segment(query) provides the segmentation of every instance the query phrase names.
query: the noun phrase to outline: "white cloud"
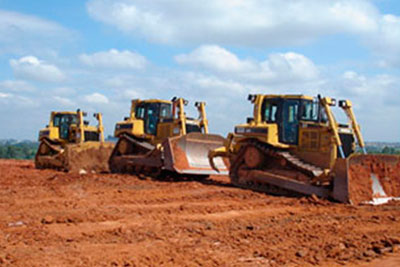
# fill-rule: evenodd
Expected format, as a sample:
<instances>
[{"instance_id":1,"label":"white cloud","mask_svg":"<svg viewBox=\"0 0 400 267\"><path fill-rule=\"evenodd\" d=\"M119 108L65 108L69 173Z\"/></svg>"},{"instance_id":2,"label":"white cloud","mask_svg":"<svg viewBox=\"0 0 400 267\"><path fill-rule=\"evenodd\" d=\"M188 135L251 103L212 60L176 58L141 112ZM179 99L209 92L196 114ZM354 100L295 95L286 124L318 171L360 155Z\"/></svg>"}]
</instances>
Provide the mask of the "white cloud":
<instances>
[{"instance_id":1,"label":"white cloud","mask_svg":"<svg viewBox=\"0 0 400 267\"><path fill-rule=\"evenodd\" d=\"M136 99L143 98L143 95L137 91L132 89L128 89L123 91L122 95L124 99Z\"/></svg>"},{"instance_id":2,"label":"white cloud","mask_svg":"<svg viewBox=\"0 0 400 267\"><path fill-rule=\"evenodd\" d=\"M57 96L53 96L53 99L58 103L64 106L73 106L76 104L73 101L68 98L64 97Z\"/></svg>"},{"instance_id":3,"label":"white cloud","mask_svg":"<svg viewBox=\"0 0 400 267\"><path fill-rule=\"evenodd\" d=\"M373 48L376 55L381 59L380 63L385 67L389 67L393 66L396 67L400 66L400 17L392 15L385 15L379 19L379 29L375 32L371 34L364 37L364 42L368 45Z\"/></svg>"},{"instance_id":4,"label":"white cloud","mask_svg":"<svg viewBox=\"0 0 400 267\"><path fill-rule=\"evenodd\" d=\"M350 99L353 103L356 116L361 126L363 134L367 140L399 140L400 124L398 122L398 114L400 114L400 107L398 101L400 98L400 89L398 85L400 81L398 77L386 74L381 74L368 76L352 71L347 71L340 77L336 77L329 80L324 88L336 88L334 92L337 97Z\"/></svg>"},{"instance_id":5,"label":"white cloud","mask_svg":"<svg viewBox=\"0 0 400 267\"><path fill-rule=\"evenodd\" d=\"M5 93L1 93L0 91L0 98L8 98L12 96L11 94Z\"/></svg>"},{"instance_id":6,"label":"white cloud","mask_svg":"<svg viewBox=\"0 0 400 267\"><path fill-rule=\"evenodd\" d=\"M88 13L95 19L114 26L121 30L135 35L139 34L155 42L168 43L205 43L260 45L293 44L301 43L321 36L338 33L369 32L377 27L376 18L379 14L375 7L367 1L359 0L334 0L330 1L310 0L285 1L284 5L278 0L215 0L193 1L180 1L174 0L168 1L112 0L91 0L87 5Z\"/></svg>"},{"instance_id":7,"label":"white cloud","mask_svg":"<svg viewBox=\"0 0 400 267\"><path fill-rule=\"evenodd\" d=\"M391 105L395 104L398 107L398 99L400 99L400 89L397 85L400 83L400 79L394 76L386 74L381 74L368 77L364 75L358 73L354 71L346 71L338 82L338 86L343 94L355 98L360 101L365 105L370 107L371 103L374 103L375 107L379 107L375 104L379 104L382 106Z\"/></svg>"},{"instance_id":8,"label":"white cloud","mask_svg":"<svg viewBox=\"0 0 400 267\"><path fill-rule=\"evenodd\" d=\"M10 35L30 32L34 32L41 35L49 35L68 32L65 28L56 23L33 16L15 12L3 10L0 10L0 32L9 34ZM6 39L10 36L0 36L0 40Z\"/></svg>"},{"instance_id":9,"label":"white cloud","mask_svg":"<svg viewBox=\"0 0 400 267\"><path fill-rule=\"evenodd\" d=\"M310 95L320 94L343 99L347 98L353 101L357 118L361 124L364 135L367 140L396 140L400 131L400 126L392 126L400 109L397 102L400 97L399 78L388 74L371 75L350 70L339 75L325 72L303 55L292 53L278 53L269 55L264 61L259 61L243 59L233 53L225 50L239 61L239 66L243 62L252 62L253 67L247 68L226 70L207 64L198 65L196 61L187 62L188 66L196 66L196 70L185 71L168 68L154 68L144 71L143 75L104 73L96 69L86 71L90 78L86 80L74 80L73 84L69 83L62 87L50 88L51 97L43 98L49 91L48 89L41 91L37 90L33 93L21 91L5 91L0 93L0 111L4 113L16 110L22 115L28 104L36 112L41 112L47 116L49 110L82 106L88 112L103 112L105 126L107 133L111 133L116 121L120 120L129 113L130 99L135 98L154 98L169 99L174 96L182 96L191 101L187 109L189 116L195 116L196 112L193 106L194 102L199 100L207 102L207 114L210 121L210 130L225 135L232 130L234 125L245 122L245 118L252 115L252 106L246 99L247 93L260 93L264 94L283 93L300 93ZM15 133L17 137L22 135L15 126L10 132ZM6 118L0 118L2 123L8 122ZM36 119L38 127L44 123ZM88 88L97 88L90 92ZM72 87L74 92L69 94ZM315 71L308 72L308 68Z\"/></svg>"},{"instance_id":10,"label":"white cloud","mask_svg":"<svg viewBox=\"0 0 400 267\"><path fill-rule=\"evenodd\" d=\"M220 0L186 1L174 0L162 1L120 0L92 0L87 3L87 11L93 19L115 27L120 30L137 38L143 37L152 42L167 44L193 44L197 45L207 43L223 45L268 47L282 45L288 46L303 44L325 36L343 34L358 36L365 45L384 58L387 65L400 65L400 17L388 14L382 14L371 0L333 0L329 1L313 0L287 0L283 5L281 0Z\"/></svg>"},{"instance_id":11,"label":"white cloud","mask_svg":"<svg viewBox=\"0 0 400 267\"><path fill-rule=\"evenodd\" d=\"M175 57L175 59L178 63L196 67L201 70L216 72L220 75L223 74L230 79L235 77L242 81L253 82L273 83L286 81L286 82L315 80L319 78L319 71L313 62L303 55L291 52L270 54L266 60L261 62L245 59L246 60L239 59L236 55L225 49L215 45L205 45L196 49L192 52L188 54L182 54Z\"/></svg>"},{"instance_id":12,"label":"white cloud","mask_svg":"<svg viewBox=\"0 0 400 267\"><path fill-rule=\"evenodd\" d=\"M62 81L66 78L63 72L53 65L45 63L34 56L28 56L18 59L10 59L10 65L12 68L16 77L22 79L32 80L44 82L58 82Z\"/></svg>"},{"instance_id":13,"label":"white cloud","mask_svg":"<svg viewBox=\"0 0 400 267\"><path fill-rule=\"evenodd\" d=\"M60 87L53 89L53 93L56 95L61 96L70 96L76 94L76 90L74 88L68 87Z\"/></svg>"},{"instance_id":14,"label":"white cloud","mask_svg":"<svg viewBox=\"0 0 400 267\"><path fill-rule=\"evenodd\" d=\"M216 71L229 72L244 72L250 71L255 69L256 67L252 62L244 60L240 60L236 55L232 53L227 50L216 45L203 45L196 49L192 52L188 54L182 54L175 57L176 61L181 64L187 64L202 67Z\"/></svg>"},{"instance_id":15,"label":"white cloud","mask_svg":"<svg viewBox=\"0 0 400 267\"><path fill-rule=\"evenodd\" d=\"M24 53L36 51L40 53L50 47L60 46L74 39L75 33L54 22L34 16L0 9L0 54L5 53Z\"/></svg>"},{"instance_id":16,"label":"white cloud","mask_svg":"<svg viewBox=\"0 0 400 267\"><path fill-rule=\"evenodd\" d=\"M35 91L35 87L28 83L24 81L14 80L6 80L4 81L0 81L0 89L11 91L26 92L30 92Z\"/></svg>"},{"instance_id":17,"label":"white cloud","mask_svg":"<svg viewBox=\"0 0 400 267\"><path fill-rule=\"evenodd\" d=\"M204 94L211 95L223 95L227 96L235 93L235 97L239 96L246 92L246 86L242 83L233 79L221 79L216 76L199 73L191 72L185 73L179 73L181 87L187 88L187 90L191 97L204 97ZM182 89L179 91L183 91Z\"/></svg>"},{"instance_id":18,"label":"white cloud","mask_svg":"<svg viewBox=\"0 0 400 267\"><path fill-rule=\"evenodd\" d=\"M118 69L142 69L146 66L147 62L146 58L138 53L129 51L127 50L123 51L119 51L115 49L110 49L112 50L99 52L90 55L86 54L83 54L79 57L82 63L92 67L98 67Z\"/></svg>"},{"instance_id":19,"label":"white cloud","mask_svg":"<svg viewBox=\"0 0 400 267\"><path fill-rule=\"evenodd\" d=\"M312 61L303 55L291 52L286 53L282 53L274 54L269 55L268 60L261 63L264 72L269 76L282 79L293 79L312 80L318 78L318 70Z\"/></svg>"},{"instance_id":20,"label":"white cloud","mask_svg":"<svg viewBox=\"0 0 400 267\"><path fill-rule=\"evenodd\" d=\"M89 103L96 104L105 104L109 103L109 99L104 95L99 93L92 93L94 94L86 95L84 96L84 100Z\"/></svg>"}]
</instances>

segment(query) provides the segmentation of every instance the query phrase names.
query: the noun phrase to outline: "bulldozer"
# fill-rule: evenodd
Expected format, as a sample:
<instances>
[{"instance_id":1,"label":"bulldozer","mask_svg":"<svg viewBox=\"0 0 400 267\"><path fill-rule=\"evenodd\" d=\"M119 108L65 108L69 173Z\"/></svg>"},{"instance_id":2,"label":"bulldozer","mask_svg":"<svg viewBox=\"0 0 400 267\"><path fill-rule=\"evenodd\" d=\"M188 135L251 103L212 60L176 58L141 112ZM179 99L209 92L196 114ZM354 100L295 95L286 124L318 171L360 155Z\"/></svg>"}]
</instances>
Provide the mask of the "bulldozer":
<instances>
[{"instance_id":1,"label":"bulldozer","mask_svg":"<svg viewBox=\"0 0 400 267\"><path fill-rule=\"evenodd\" d=\"M39 169L45 169L47 168L70 172L78 172L82 173L93 172L108 172L108 160L115 145L104 141L104 131L101 112L93 115L98 122L98 126L90 126L88 121L84 119L88 114L78 109L77 111L71 111L51 112L49 124L43 129L39 131L39 146L35 158L35 167Z\"/></svg>"},{"instance_id":2,"label":"bulldozer","mask_svg":"<svg viewBox=\"0 0 400 267\"><path fill-rule=\"evenodd\" d=\"M314 195L318 197L331 199L339 202L356 204L384 202L394 197L400 197L400 157L389 155L371 155L367 154L361 131L354 114L351 101L318 96L314 97L302 95L267 95L257 94L248 96L248 100L253 104L253 117L248 118L246 123L235 126L234 132L229 134L223 146L209 152L210 165L217 170L214 160L221 157L229 160L230 164L229 176L232 184L239 187L251 189L277 195ZM338 123L332 109L337 104L348 118L347 123Z\"/></svg>"},{"instance_id":3,"label":"bulldozer","mask_svg":"<svg viewBox=\"0 0 400 267\"><path fill-rule=\"evenodd\" d=\"M215 174L228 174L227 161L220 159L215 163L219 169L219 173L212 169L208 160L208 152L223 145L224 140L222 136L208 133L208 121L206 115L204 102L195 102L199 115L197 119L187 117L184 108L188 103L186 99L174 97L171 101L156 99L150 99L146 100L134 99L131 103L130 116L116 124L114 135L118 140L109 161L110 171L117 173L126 173L149 176L154 178L182 176L203 178Z\"/></svg>"}]
</instances>

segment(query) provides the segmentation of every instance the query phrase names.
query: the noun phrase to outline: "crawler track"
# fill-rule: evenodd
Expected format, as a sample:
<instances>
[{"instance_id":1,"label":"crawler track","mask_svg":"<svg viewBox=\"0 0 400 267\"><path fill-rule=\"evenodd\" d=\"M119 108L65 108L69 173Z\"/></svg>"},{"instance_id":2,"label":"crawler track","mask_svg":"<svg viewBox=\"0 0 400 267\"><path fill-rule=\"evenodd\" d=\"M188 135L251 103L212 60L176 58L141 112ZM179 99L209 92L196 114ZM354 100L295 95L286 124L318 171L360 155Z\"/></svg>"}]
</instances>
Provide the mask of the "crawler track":
<instances>
[{"instance_id":1,"label":"crawler track","mask_svg":"<svg viewBox=\"0 0 400 267\"><path fill-rule=\"evenodd\" d=\"M298 192L291 191L281 187L257 180L257 181L251 179L242 179L248 177L250 172L255 169L247 168L245 161L245 152L249 147L253 147L263 154L264 162L261 167L255 168L261 171L268 171L277 174L307 183L311 185L314 179L322 174L323 170L316 166L304 162L287 151L276 149L255 141L250 141L243 145L232 165L230 173L232 183L239 187L276 195L288 195L290 196L299 195Z\"/></svg>"}]
</instances>

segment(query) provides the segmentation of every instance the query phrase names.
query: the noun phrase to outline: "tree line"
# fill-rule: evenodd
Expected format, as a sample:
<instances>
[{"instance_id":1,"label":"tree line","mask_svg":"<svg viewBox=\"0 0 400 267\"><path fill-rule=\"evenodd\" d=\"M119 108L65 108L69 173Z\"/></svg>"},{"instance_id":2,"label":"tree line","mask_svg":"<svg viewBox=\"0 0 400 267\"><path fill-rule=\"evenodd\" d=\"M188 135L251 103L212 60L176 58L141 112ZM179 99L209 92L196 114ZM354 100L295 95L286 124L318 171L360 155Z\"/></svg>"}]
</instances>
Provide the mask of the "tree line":
<instances>
[{"instance_id":1,"label":"tree line","mask_svg":"<svg viewBox=\"0 0 400 267\"><path fill-rule=\"evenodd\" d=\"M367 146L366 148L368 152L368 153L373 154L382 154L399 155L400 153L400 148L398 147L385 146L383 147Z\"/></svg>"},{"instance_id":2,"label":"tree line","mask_svg":"<svg viewBox=\"0 0 400 267\"><path fill-rule=\"evenodd\" d=\"M33 159L35 156L38 147L38 143L36 142L23 142L17 143L9 141L5 141L7 142L0 143L0 158L9 159Z\"/></svg>"},{"instance_id":3,"label":"tree line","mask_svg":"<svg viewBox=\"0 0 400 267\"><path fill-rule=\"evenodd\" d=\"M34 159L38 146L38 142L32 142L28 141L22 142L18 142L12 140L0 142L0 158L7 159ZM400 147L383 146L385 147L369 146L367 148L368 153L375 154L400 154Z\"/></svg>"}]
</instances>

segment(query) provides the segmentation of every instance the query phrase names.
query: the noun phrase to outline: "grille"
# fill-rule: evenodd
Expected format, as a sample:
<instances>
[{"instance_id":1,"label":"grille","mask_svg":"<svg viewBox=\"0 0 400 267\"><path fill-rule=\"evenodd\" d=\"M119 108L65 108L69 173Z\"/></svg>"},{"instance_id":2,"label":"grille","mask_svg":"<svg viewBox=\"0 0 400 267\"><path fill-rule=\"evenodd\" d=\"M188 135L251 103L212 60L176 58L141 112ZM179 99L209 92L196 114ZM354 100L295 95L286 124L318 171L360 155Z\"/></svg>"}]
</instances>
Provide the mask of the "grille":
<instances>
[{"instance_id":1,"label":"grille","mask_svg":"<svg viewBox=\"0 0 400 267\"><path fill-rule=\"evenodd\" d=\"M96 132L86 131L84 133L84 138L85 142L88 141L99 141L99 133Z\"/></svg>"}]
</instances>

